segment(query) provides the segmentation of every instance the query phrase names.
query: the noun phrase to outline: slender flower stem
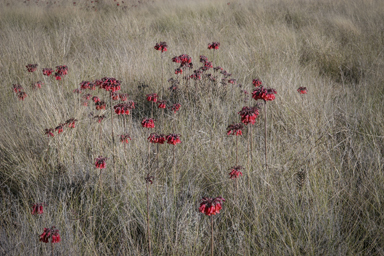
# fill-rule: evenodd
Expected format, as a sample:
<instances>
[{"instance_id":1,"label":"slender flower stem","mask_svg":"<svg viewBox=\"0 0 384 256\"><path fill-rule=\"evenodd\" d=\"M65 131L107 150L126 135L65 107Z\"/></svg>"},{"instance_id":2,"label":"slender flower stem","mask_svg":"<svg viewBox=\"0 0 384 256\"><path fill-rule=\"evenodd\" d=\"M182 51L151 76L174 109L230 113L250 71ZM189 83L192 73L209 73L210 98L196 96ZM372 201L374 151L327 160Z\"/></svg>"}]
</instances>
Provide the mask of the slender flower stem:
<instances>
[{"instance_id":1,"label":"slender flower stem","mask_svg":"<svg viewBox=\"0 0 384 256\"><path fill-rule=\"evenodd\" d=\"M154 102L152 101L151 114L151 118L153 118L153 106Z\"/></svg>"},{"instance_id":2,"label":"slender flower stem","mask_svg":"<svg viewBox=\"0 0 384 256\"><path fill-rule=\"evenodd\" d=\"M161 98L163 98L164 92L164 74L163 59L163 52L161 52L161 62L162 76L161 81L162 81L161 85L162 83Z\"/></svg>"},{"instance_id":3,"label":"slender flower stem","mask_svg":"<svg viewBox=\"0 0 384 256\"><path fill-rule=\"evenodd\" d=\"M151 242L150 231L149 214L149 183L148 181L146 185L147 189L147 228L148 244L149 256L151 256Z\"/></svg>"},{"instance_id":4,"label":"slender flower stem","mask_svg":"<svg viewBox=\"0 0 384 256\"><path fill-rule=\"evenodd\" d=\"M210 216L211 220L211 256L214 256L214 246L213 248L214 244L213 231L213 217L212 215Z\"/></svg>"},{"instance_id":5,"label":"slender flower stem","mask_svg":"<svg viewBox=\"0 0 384 256\"><path fill-rule=\"evenodd\" d=\"M54 250L53 243L51 243L51 256L55 255L54 254Z\"/></svg>"},{"instance_id":6,"label":"slender flower stem","mask_svg":"<svg viewBox=\"0 0 384 256\"><path fill-rule=\"evenodd\" d=\"M265 163L266 169L268 169L267 158L267 101L265 101L265 106L264 110L265 118L265 146L264 144L265 150Z\"/></svg>"},{"instance_id":7,"label":"slender flower stem","mask_svg":"<svg viewBox=\"0 0 384 256\"><path fill-rule=\"evenodd\" d=\"M110 102L111 118L111 127L112 135L113 151L112 159L113 161L113 166L115 178L115 181L117 181L116 178L117 178L116 174L115 163L115 140L114 136L113 121L113 116L112 99L112 93L110 93Z\"/></svg>"},{"instance_id":8,"label":"slender flower stem","mask_svg":"<svg viewBox=\"0 0 384 256\"><path fill-rule=\"evenodd\" d=\"M238 136L236 135L235 134L236 138L236 167L238 163Z\"/></svg>"}]
</instances>

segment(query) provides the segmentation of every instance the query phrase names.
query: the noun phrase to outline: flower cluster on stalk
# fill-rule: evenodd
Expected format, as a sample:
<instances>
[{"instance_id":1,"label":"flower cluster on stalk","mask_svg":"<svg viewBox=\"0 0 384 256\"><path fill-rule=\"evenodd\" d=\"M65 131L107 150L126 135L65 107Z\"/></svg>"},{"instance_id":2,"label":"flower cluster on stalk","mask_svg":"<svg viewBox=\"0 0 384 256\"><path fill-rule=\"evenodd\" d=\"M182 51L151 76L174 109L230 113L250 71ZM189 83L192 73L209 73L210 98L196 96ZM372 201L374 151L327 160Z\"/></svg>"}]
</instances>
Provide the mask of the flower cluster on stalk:
<instances>
[{"instance_id":1,"label":"flower cluster on stalk","mask_svg":"<svg viewBox=\"0 0 384 256\"><path fill-rule=\"evenodd\" d=\"M154 128L155 126L154 122L155 120L151 118L144 118L142 122L141 123L142 127L147 128Z\"/></svg>"},{"instance_id":2,"label":"flower cluster on stalk","mask_svg":"<svg viewBox=\"0 0 384 256\"><path fill-rule=\"evenodd\" d=\"M43 214L43 206L47 204L43 203L35 203L34 205L33 203L32 210L31 214L33 215L38 214Z\"/></svg>"},{"instance_id":3,"label":"flower cluster on stalk","mask_svg":"<svg viewBox=\"0 0 384 256\"><path fill-rule=\"evenodd\" d=\"M200 203L199 211L204 214L210 216L219 213L222 208L222 203L226 200L222 197L211 198L209 197L203 197L200 202Z\"/></svg>"},{"instance_id":4,"label":"flower cluster on stalk","mask_svg":"<svg viewBox=\"0 0 384 256\"><path fill-rule=\"evenodd\" d=\"M43 75L48 76L49 76L53 73L53 69L51 68L43 68L42 73L43 71Z\"/></svg>"},{"instance_id":5,"label":"flower cluster on stalk","mask_svg":"<svg viewBox=\"0 0 384 256\"><path fill-rule=\"evenodd\" d=\"M55 75L56 80L61 80L62 76L67 75L68 73L68 67L65 65L58 65L60 66L56 66L56 71L54 77Z\"/></svg>"},{"instance_id":6,"label":"flower cluster on stalk","mask_svg":"<svg viewBox=\"0 0 384 256\"><path fill-rule=\"evenodd\" d=\"M120 142L128 144L129 142L130 139L131 141L131 138L129 134L123 134L121 135L120 136Z\"/></svg>"},{"instance_id":7,"label":"flower cluster on stalk","mask_svg":"<svg viewBox=\"0 0 384 256\"><path fill-rule=\"evenodd\" d=\"M245 124L246 125L250 123L253 124L255 124L256 118L258 117L259 113L259 109L257 106L253 107L244 106L240 112L238 112L241 118L241 122Z\"/></svg>"},{"instance_id":8,"label":"flower cluster on stalk","mask_svg":"<svg viewBox=\"0 0 384 256\"><path fill-rule=\"evenodd\" d=\"M256 100L263 99L261 100L268 101L273 101L275 98L275 94L277 94L276 90L271 88L265 88L262 86L258 86L252 93L252 98Z\"/></svg>"},{"instance_id":9,"label":"flower cluster on stalk","mask_svg":"<svg viewBox=\"0 0 384 256\"><path fill-rule=\"evenodd\" d=\"M28 64L26 67L28 71L29 72L33 72L37 70L37 68L38 64Z\"/></svg>"},{"instance_id":10,"label":"flower cluster on stalk","mask_svg":"<svg viewBox=\"0 0 384 256\"><path fill-rule=\"evenodd\" d=\"M239 177L241 175L242 177L242 172L240 170L244 168L241 166L234 166L233 168L232 166L230 170L232 171L229 173L230 178L229 176L230 179L235 179Z\"/></svg>"},{"instance_id":11,"label":"flower cluster on stalk","mask_svg":"<svg viewBox=\"0 0 384 256\"><path fill-rule=\"evenodd\" d=\"M166 136L167 143L170 144L175 145L179 143L181 143L180 136L182 135L176 134L170 134Z\"/></svg>"},{"instance_id":12,"label":"flower cluster on stalk","mask_svg":"<svg viewBox=\"0 0 384 256\"><path fill-rule=\"evenodd\" d=\"M158 108L165 109L166 107L166 105L167 101L165 100L160 100L162 101L158 101Z\"/></svg>"},{"instance_id":13,"label":"flower cluster on stalk","mask_svg":"<svg viewBox=\"0 0 384 256\"><path fill-rule=\"evenodd\" d=\"M161 43L156 43L156 45L154 47L155 49L160 51L163 52L167 51L167 47L168 47L166 42L159 42Z\"/></svg>"},{"instance_id":14,"label":"flower cluster on stalk","mask_svg":"<svg viewBox=\"0 0 384 256\"><path fill-rule=\"evenodd\" d=\"M239 123L234 123L236 124L229 125L227 128L227 135L235 135L237 136L242 135L243 124Z\"/></svg>"},{"instance_id":15,"label":"flower cluster on stalk","mask_svg":"<svg viewBox=\"0 0 384 256\"><path fill-rule=\"evenodd\" d=\"M301 94L307 94L308 91L306 87L300 87L296 90Z\"/></svg>"},{"instance_id":16,"label":"flower cluster on stalk","mask_svg":"<svg viewBox=\"0 0 384 256\"><path fill-rule=\"evenodd\" d=\"M129 115L130 111L130 105L127 103L120 103L118 104L113 107L115 111L116 114L121 115L119 114L125 115Z\"/></svg>"},{"instance_id":17,"label":"flower cluster on stalk","mask_svg":"<svg viewBox=\"0 0 384 256\"><path fill-rule=\"evenodd\" d=\"M177 103L173 104L173 105L168 108L175 113L180 109L181 105L182 104Z\"/></svg>"},{"instance_id":18,"label":"flower cluster on stalk","mask_svg":"<svg viewBox=\"0 0 384 256\"><path fill-rule=\"evenodd\" d=\"M49 243L50 238L51 239L51 243L59 243L61 240L60 233L59 235L59 230L54 226L50 227L52 228L44 228L44 232L40 235L40 241L45 243Z\"/></svg>"},{"instance_id":19,"label":"flower cluster on stalk","mask_svg":"<svg viewBox=\"0 0 384 256\"><path fill-rule=\"evenodd\" d=\"M107 168L106 167L106 160L109 158L100 156L94 160L96 161L95 164L96 168L101 169Z\"/></svg>"},{"instance_id":20,"label":"flower cluster on stalk","mask_svg":"<svg viewBox=\"0 0 384 256\"><path fill-rule=\"evenodd\" d=\"M165 135L161 134L153 133L151 133L147 139L150 143L155 143L164 144L165 140L166 140Z\"/></svg>"},{"instance_id":21,"label":"flower cluster on stalk","mask_svg":"<svg viewBox=\"0 0 384 256\"><path fill-rule=\"evenodd\" d=\"M213 42L209 44L208 45L208 49L211 49L218 50L220 46L220 43L218 42Z\"/></svg>"},{"instance_id":22,"label":"flower cluster on stalk","mask_svg":"<svg viewBox=\"0 0 384 256\"><path fill-rule=\"evenodd\" d=\"M158 95L155 93L151 94L148 94L146 95L147 99L147 101L151 101L156 103L157 101Z\"/></svg>"}]
</instances>

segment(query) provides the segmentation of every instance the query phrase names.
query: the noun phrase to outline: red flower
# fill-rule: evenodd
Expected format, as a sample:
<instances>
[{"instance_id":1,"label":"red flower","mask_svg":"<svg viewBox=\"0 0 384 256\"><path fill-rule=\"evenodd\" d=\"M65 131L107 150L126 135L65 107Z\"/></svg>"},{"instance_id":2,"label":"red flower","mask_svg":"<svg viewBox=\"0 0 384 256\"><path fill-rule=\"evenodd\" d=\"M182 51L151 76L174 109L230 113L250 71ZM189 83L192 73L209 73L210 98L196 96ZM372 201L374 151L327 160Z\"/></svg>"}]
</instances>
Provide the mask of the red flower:
<instances>
[{"instance_id":1,"label":"red flower","mask_svg":"<svg viewBox=\"0 0 384 256\"><path fill-rule=\"evenodd\" d=\"M43 75L50 76L52 74L53 70L54 69L48 68L43 68L42 73L43 71Z\"/></svg>"},{"instance_id":2,"label":"red flower","mask_svg":"<svg viewBox=\"0 0 384 256\"><path fill-rule=\"evenodd\" d=\"M45 129L45 134L49 135L47 136L50 137L48 136L54 137L54 133L53 135L54 129L52 128L49 128Z\"/></svg>"},{"instance_id":3,"label":"red flower","mask_svg":"<svg viewBox=\"0 0 384 256\"><path fill-rule=\"evenodd\" d=\"M273 101L275 98L276 90L272 89L273 88L267 89L262 86L258 86L252 93L252 98L256 99L254 100L262 99L265 101Z\"/></svg>"},{"instance_id":4,"label":"red flower","mask_svg":"<svg viewBox=\"0 0 384 256\"><path fill-rule=\"evenodd\" d=\"M155 120L151 118L145 118L141 123L144 128L153 128L155 127L154 122Z\"/></svg>"},{"instance_id":5,"label":"red flower","mask_svg":"<svg viewBox=\"0 0 384 256\"><path fill-rule=\"evenodd\" d=\"M236 84L236 79L230 79L229 78L228 83L235 84Z\"/></svg>"},{"instance_id":6,"label":"red flower","mask_svg":"<svg viewBox=\"0 0 384 256\"><path fill-rule=\"evenodd\" d=\"M220 45L220 43L218 42L213 42L210 44L208 44L208 49L213 49L218 50Z\"/></svg>"},{"instance_id":7,"label":"red flower","mask_svg":"<svg viewBox=\"0 0 384 256\"><path fill-rule=\"evenodd\" d=\"M155 47L153 47L157 50L161 50L159 51L163 52L167 51L167 46L166 42L159 42L161 43L156 43Z\"/></svg>"},{"instance_id":8,"label":"red flower","mask_svg":"<svg viewBox=\"0 0 384 256\"><path fill-rule=\"evenodd\" d=\"M69 128L75 128L75 123L79 120L72 118L70 119L69 119L65 122L66 126L67 124Z\"/></svg>"},{"instance_id":9,"label":"red flower","mask_svg":"<svg viewBox=\"0 0 384 256\"><path fill-rule=\"evenodd\" d=\"M93 118L97 119L97 122L100 123L101 123L101 122L105 117L105 115L100 115L102 116L98 115Z\"/></svg>"},{"instance_id":10,"label":"red flower","mask_svg":"<svg viewBox=\"0 0 384 256\"><path fill-rule=\"evenodd\" d=\"M80 83L80 87L82 90L89 89L90 89L90 84L92 84L88 81L83 81Z\"/></svg>"},{"instance_id":11,"label":"red flower","mask_svg":"<svg viewBox=\"0 0 384 256\"><path fill-rule=\"evenodd\" d=\"M211 198L207 197L203 197L200 202L200 204L199 211L209 216L214 215L217 213L220 213L221 208L222 210L221 204L226 200L222 197Z\"/></svg>"},{"instance_id":12,"label":"red flower","mask_svg":"<svg viewBox=\"0 0 384 256\"><path fill-rule=\"evenodd\" d=\"M175 113L180 109L181 105L177 103L176 103L169 107L171 110L172 111Z\"/></svg>"},{"instance_id":13,"label":"red flower","mask_svg":"<svg viewBox=\"0 0 384 256\"><path fill-rule=\"evenodd\" d=\"M181 67L188 65L186 64L190 64L192 63L192 59L189 55L185 54L181 54L183 55L173 57L172 60L172 61L177 63L181 63Z\"/></svg>"},{"instance_id":14,"label":"red flower","mask_svg":"<svg viewBox=\"0 0 384 256\"><path fill-rule=\"evenodd\" d=\"M96 161L95 164L96 168L102 169L106 168L106 160L109 158L100 156L94 160Z\"/></svg>"},{"instance_id":15,"label":"red flower","mask_svg":"<svg viewBox=\"0 0 384 256\"><path fill-rule=\"evenodd\" d=\"M36 71L38 64L28 64L26 67L28 71L28 72L32 72Z\"/></svg>"},{"instance_id":16,"label":"red flower","mask_svg":"<svg viewBox=\"0 0 384 256\"><path fill-rule=\"evenodd\" d=\"M21 92L23 89L23 87L19 84L13 84L13 91L16 93Z\"/></svg>"},{"instance_id":17,"label":"red flower","mask_svg":"<svg viewBox=\"0 0 384 256\"><path fill-rule=\"evenodd\" d=\"M258 79L253 79L252 84L256 87L258 87L262 85L262 81L261 81Z\"/></svg>"},{"instance_id":18,"label":"red flower","mask_svg":"<svg viewBox=\"0 0 384 256\"><path fill-rule=\"evenodd\" d=\"M124 135L120 135L120 140L123 144L124 143L128 144L130 142L128 141L132 139L131 138L129 134L122 134Z\"/></svg>"},{"instance_id":19,"label":"red flower","mask_svg":"<svg viewBox=\"0 0 384 256\"><path fill-rule=\"evenodd\" d=\"M234 135L239 136L237 135L242 135L243 124L239 123L235 124L233 124L228 126L227 129L227 135Z\"/></svg>"},{"instance_id":20,"label":"red flower","mask_svg":"<svg viewBox=\"0 0 384 256\"><path fill-rule=\"evenodd\" d=\"M180 68L176 68L178 69L175 69L175 74L182 74L183 72L184 71Z\"/></svg>"},{"instance_id":21,"label":"red flower","mask_svg":"<svg viewBox=\"0 0 384 256\"><path fill-rule=\"evenodd\" d=\"M60 65L62 66L56 66L56 70L55 74L56 80L61 80L61 77L68 74L68 67L64 65Z\"/></svg>"},{"instance_id":22,"label":"red flower","mask_svg":"<svg viewBox=\"0 0 384 256\"><path fill-rule=\"evenodd\" d=\"M121 90L120 81L114 78L111 78L105 77L101 79L102 83L101 82L100 88L102 88L106 90L106 91L110 91L115 92Z\"/></svg>"},{"instance_id":23,"label":"red flower","mask_svg":"<svg viewBox=\"0 0 384 256\"><path fill-rule=\"evenodd\" d=\"M181 143L180 136L182 135L176 134L170 134L166 136L167 143L170 144L176 145L177 143Z\"/></svg>"},{"instance_id":24,"label":"red flower","mask_svg":"<svg viewBox=\"0 0 384 256\"><path fill-rule=\"evenodd\" d=\"M55 131L59 132L57 133L59 134L63 132L63 128L65 124L59 124L55 129Z\"/></svg>"},{"instance_id":25,"label":"red flower","mask_svg":"<svg viewBox=\"0 0 384 256\"><path fill-rule=\"evenodd\" d=\"M33 90L34 89L41 89L41 87L43 83L40 81L37 82L32 85Z\"/></svg>"},{"instance_id":26,"label":"red flower","mask_svg":"<svg viewBox=\"0 0 384 256\"><path fill-rule=\"evenodd\" d=\"M146 139L151 143L155 143L164 144L165 140L165 136L163 134L151 133L149 137Z\"/></svg>"},{"instance_id":27,"label":"red flower","mask_svg":"<svg viewBox=\"0 0 384 256\"><path fill-rule=\"evenodd\" d=\"M250 123L253 124L255 123L255 121L259 114L259 110L257 106L255 107L250 107L244 106L240 112L237 113L241 116L241 122L245 124L246 125Z\"/></svg>"},{"instance_id":28,"label":"red flower","mask_svg":"<svg viewBox=\"0 0 384 256\"><path fill-rule=\"evenodd\" d=\"M307 94L308 91L306 87L300 87L296 90L301 94Z\"/></svg>"},{"instance_id":29,"label":"red flower","mask_svg":"<svg viewBox=\"0 0 384 256\"><path fill-rule=\"evenodd\" d=\"M157 101L157 97L159 96L155 93L151 94L147 94L146 97L147 97L147 101L152 101L156 103Z\"/></svg>"},{"instance_id":30,"label":"red flower","mask_svg":"<svg viewBox=\"0 0 384 256\"><path fill-rule=\"evenodd\" d=\"M242 177L242 172L240 170L244 168L241 166L233 166L235 167L231 167L231 172L229 173L230 179L234 179L240 176L241 175Z\"/></svg>"},{"instance_id":31,"label":"red flower","mask_svg":"<svg viewBox=\"0 0 384 256\"><path fill-rule=\"evenodd\" d=\"M27 96L28 95L24 92L21 91L17 93L17 97L19 98L19 100L25 101L24 100Z\"/></svg>"},{"instance_id":32,"label":"red flower","mask_svg":"<svg viewBox=\"0 0 384 256\"><path fill-rule=\"evenodd\" d=\"M130 105L127 103L120 103L114 106L115 112L115 113L119 115L121 114L125 115L129 115L130 111L129 113Z\"/></svg>"},{"instance_id":33,"label":"red flower","mask_svg":"<svg viewBox=\"0 0 384 256\"><path fill-rule=\"evenodd\" d=\"M50 238L51 238L51 243L57 243L61 241L60 235L59 234L59 230L54 226L50 227L52 228L44 228L44 230L43 234L40 235L40 241L45 242L43 243L48 243Z\"/></svg>"},{"instance_id":34,"label":"red flower","mask_svg":"<svg viewBox=\"0 0 384 256\"><path fill-rule=\"evenodd\" d=\"M100 101L100 98L96 96L94 96L93 95L92 100L96 103Z\"/></svg>"},{"instance_id":35,"label":"red flower","mask_svg":"<svg viewBox=\"0 0 384 256\"><path fill-rule=\"evenodd\" d=\"M166 107L166 105L167 101L165 100L160 100L162 101L158 101L158 105L159 103L158 108L165 109Z\"/></svg>"},{"instance_id":36,"label":"red flower","mask_svg":"<svg viewBox=\"0 0 384 256\"><path fill-rule=\"evenodd\" d=\"M43 214L43 205L46 205L43 203L37 203L32 206L32 210L31 214L33 215L38 214Z\"/></svg>"},{"instance_id":37,"label":"red flower","mask_svg":"<svg viewBox=\"0 0 384 256\"><path fill-rule=\"evenodd\" d=\"M106 107L106 103L104 101L100 100L99 101L95 103L96 109L96 110L100 110L104 109L105 111Z\"/></svg>"}]
</instances>

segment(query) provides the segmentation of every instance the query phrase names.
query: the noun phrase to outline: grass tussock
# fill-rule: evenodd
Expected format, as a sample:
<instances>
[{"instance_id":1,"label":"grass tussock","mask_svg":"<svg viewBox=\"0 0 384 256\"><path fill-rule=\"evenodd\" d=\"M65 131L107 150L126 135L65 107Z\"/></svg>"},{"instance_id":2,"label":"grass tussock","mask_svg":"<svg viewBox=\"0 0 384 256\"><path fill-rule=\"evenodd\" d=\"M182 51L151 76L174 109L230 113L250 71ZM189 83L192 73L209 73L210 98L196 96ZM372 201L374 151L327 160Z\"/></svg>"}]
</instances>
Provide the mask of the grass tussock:
<instances>
[{"instance_id":1,"label":"grass tussock","mask_svg":"<svg viewBox=\"0 0 384 256\"><path fill-rule=\"evenodd\" d=\"M38 241L44 227L56 226L60 231L62 241L54 246L55 255L148 255L147 240L147 200L145 178L149 171L155 177L148 194L152 249L153 255L205 255L210 254L211 220L197 211L202 196L226 198L221 214L214 216L214 239L216 255L382 255L384 246L384 177L383 173L384 135L383 83L384 3L378 0L334 1L265 0L251 1L126 1L117 6L115 2L104 0L91 5L88 1L59 1L25 2L1 1L0 6L0 113L0 255L44 255L51 252L51 247ZM253 91L253 78L260 78L265 85L277 90L276 100L268 103L268 169L264 164L264 111L260 110L260 115L253 126L253 153L250 161L247 128L235 145L235 139L226 135L226 126L240 121L238 113L245 105L252 106L256 103L250 96L247 100L242 90ZM78 95L73 92L83 80L92 81L107 76L122 80L121 91L137 104L126 121L114 115L112 123L108 95L103 91L88 91L107 101L107 110L98 112L90 100L88 107L82 106ZM188 85L183 81L177 94L170 92L167 79L176 77L174 70L179 66L170 59L181 54L191 55L195 68L200 67L199 56L203 55L229 72L242 87L230 84L223 86L202 79L196 92L193 81ZM181 103L180 112L153 110L157 133L180 133L182 143L175 145L160 145L157 159L155 144L148 149L147 138L152 131L141 127L142 118L152 116L151 103L146 101L146 94L157 93L170 103ZM42 75L41 68L68 65L69 73L60 81ZM53 128L71 118L79 119L74 129L66 128L62 134L49 138L44 133L45 128ZM236 153L243 170L236 183L228 178L229 169L234 166ZM12 84L21 84L28 96L24 101L19 101L12 90ZM107 167L100 176L100 170L95 168L95 159L100 156L107 157ZM47 203L43 215L31 216L32 204ZM169 49L161 56L153 48L159 41L166 41ZM220 49L213 54L206 46L213 41L221 43ZM132 139L125 147L117 136L127 132ZM25 67L29 63L39 65L36 72L28 73ZM30 86L38 80L44 82L42 89L34 90ZM99 125L92 116L104 113L106 117ZM301 95L296 92L298 87L308 87L308 94ZM113 148L111 134L112 124L116 136ZM164 69L163 81L161 63Z\"/></svg>"}]
</instances>

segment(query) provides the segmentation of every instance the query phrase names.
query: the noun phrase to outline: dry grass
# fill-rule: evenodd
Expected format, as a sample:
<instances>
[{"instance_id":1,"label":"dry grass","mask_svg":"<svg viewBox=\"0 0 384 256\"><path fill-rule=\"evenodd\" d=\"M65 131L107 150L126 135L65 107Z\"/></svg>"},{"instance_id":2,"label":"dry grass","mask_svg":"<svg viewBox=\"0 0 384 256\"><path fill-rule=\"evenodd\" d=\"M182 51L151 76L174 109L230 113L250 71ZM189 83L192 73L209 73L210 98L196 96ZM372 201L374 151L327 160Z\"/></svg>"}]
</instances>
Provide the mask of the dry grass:
<instances>
[{"instance_id":1,"label":"dry grass","mask_svg":"<svg viewBox=\"0 0 384 256\"><path fill-rule=\"evenodd\" d=\"M57 255L147 255L146 236L146 190L144 178L149 169L147 159L149 131L139 125L142 118L150 115L150 104L145 102L145 94L161 91L160 53L152 49L156 42L165 41L170 45L164 59L165 80L174 76L173 71L177 66L170 58L185 53L191 56L197 68L199 55L205 55L212 61L212 53L207 48L208 42L217 41L222 43L214 62L230 72L247 91L252 92L252 79L257 77L278 92L276 100L269 103L268 146L269 170L264 169L264 120L262 111L253 129L254 144L253 163L247 164L247 132L239 141L239 164L245 167L237 193L227 175L235 160L235 140L225 133L227 125L240 120L237 114L245 103L238 87L216 88L211 95L203 89L197 103L191 89L182 88L179 98L182 108L174 119L169 111L157 131L164 133L181 133L182 144L176 145L176 166L173 166L172 146L160 145L160 170L150 190L150 209L153 255L207 255L210 251L210 219L198 212L198 202L202 196L222 196L227 199L220 214L215 217L215 243L217 255L384 255L384 187L383 162L384 146L383 89L384 3L378 0L302 1L298 0L250 1L187 1L165 1L139 3L130 1L125 10L106 1L97 4L97 13L85 5L91 1L78 1L76 8L65 1L60 2L63 6L14 3L8 6L4 0L0 9L0 112L0 221L0 255L40 255L50 253L50 248L37 239L43 228L55 225L60 231L63 241L54 247ZM99 125L89 118L90 111L96 113L92 104L88 107L79 106L77 98L72 92L82 80L94 80L105 76L114 77L122 81L122 89L138 104L128 125L132 140L126 150L116 142L116 172L113 173L110 111L106 111L107 118L102 124L103 139L99 144ZM72 117L79 119L77 127L51 139L42 132ZM42 76L41 68L67 64L70 73L60 82ZM94 167L94 159L100 155L109 157L102 179L103 187L98 186L99 173ZM20 83L29 95L24 101L17 101L11 89L14 83ZM31 216L31 203L48 202L44 215ZM45 83L41 90L33 91L29 84L41 79ZM114 118L115 135L123 133L121 120ZM28 73L25 66L30 63L39 63L38 72ZM302 98L295 90L305 85L310 92ZM171 99L171 93L166 89L164 98ZM105 92L90 92L105 98ZM150 85L145 89L138 89L141 84ZM247 105L256 103L251 98Z\"/></svg>"}]
</instances>

